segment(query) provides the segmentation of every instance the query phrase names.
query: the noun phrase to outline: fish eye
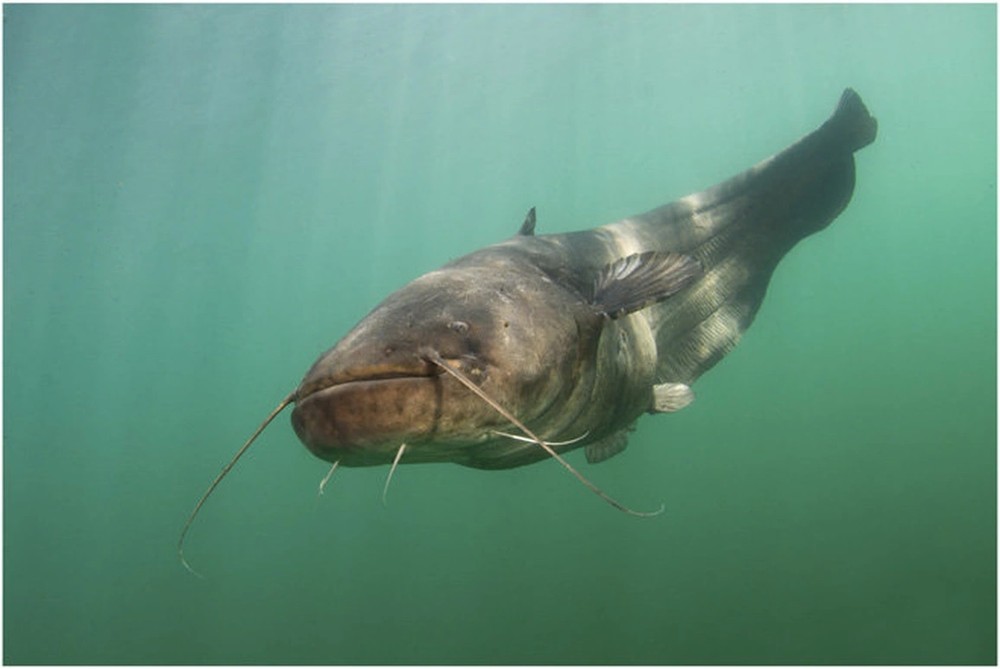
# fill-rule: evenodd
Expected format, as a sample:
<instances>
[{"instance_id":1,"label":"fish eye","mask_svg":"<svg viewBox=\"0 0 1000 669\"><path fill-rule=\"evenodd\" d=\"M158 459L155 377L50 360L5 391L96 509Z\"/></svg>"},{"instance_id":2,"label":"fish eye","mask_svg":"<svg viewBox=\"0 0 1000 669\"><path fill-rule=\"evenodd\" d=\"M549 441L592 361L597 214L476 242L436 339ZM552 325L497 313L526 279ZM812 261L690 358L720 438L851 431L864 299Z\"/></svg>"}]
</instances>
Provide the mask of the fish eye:
<instances>
[{"instance_id":1,"label":"fish eye","mask_svg":"<svg viewBox=\"0 0 1000 669\"><path fill-rule=\"evenodd\" d=\"M448 328L460 335L464 335L468 333L469 326L466 322L460 321L454 321L448 324Z\"/></svg>"}]
</instances>

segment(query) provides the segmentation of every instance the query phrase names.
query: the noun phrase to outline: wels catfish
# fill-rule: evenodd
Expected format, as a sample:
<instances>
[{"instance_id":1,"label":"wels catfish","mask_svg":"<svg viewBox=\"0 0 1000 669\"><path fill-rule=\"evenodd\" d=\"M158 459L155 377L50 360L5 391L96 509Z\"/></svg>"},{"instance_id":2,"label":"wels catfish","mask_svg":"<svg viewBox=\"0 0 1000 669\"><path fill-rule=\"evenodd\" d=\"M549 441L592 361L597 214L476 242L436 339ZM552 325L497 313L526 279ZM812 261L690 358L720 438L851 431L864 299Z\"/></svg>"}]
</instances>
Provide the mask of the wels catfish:
<instances>
[{"instance_id":1,"label":"wels catfish","mask_svg":"<svg viewBox=\"0 0 1000 669\"><path fill-rule=\"evenodd\" d=\"M581 447L590 463L600 462L625 450L628 434L641 414L679 411L693 400L692 384L731 350L754 319L776 264L799 240L826 227L849 203L855 182L854 152L874 141L878 125L854 90L847 89L829 120L787 149L723 183L648 212L590 230L565 234L536 235L533 208L514 237L460 258L422 276L390 295L312 365L298 386L273 411L207 489L183 528L178 549L202 504L263 429L288 405L294 404L291 421L297 436L314 455L337 466L381 465L407 463L449 462L484 469L506 469L553 458L591 489L619 509L642 516L603 493L561 456Z\"/></svg>"}]
</instances>

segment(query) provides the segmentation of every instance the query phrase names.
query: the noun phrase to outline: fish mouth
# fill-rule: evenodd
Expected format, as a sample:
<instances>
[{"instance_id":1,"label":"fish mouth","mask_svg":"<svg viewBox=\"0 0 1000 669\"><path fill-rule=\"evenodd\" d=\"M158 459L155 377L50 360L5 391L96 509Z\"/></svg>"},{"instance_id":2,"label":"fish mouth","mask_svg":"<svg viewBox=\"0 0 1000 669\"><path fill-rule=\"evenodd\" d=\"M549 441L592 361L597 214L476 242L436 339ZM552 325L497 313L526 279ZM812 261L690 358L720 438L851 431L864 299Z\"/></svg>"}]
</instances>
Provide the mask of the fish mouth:
<instances>
[{"instance_id":1,"label":"fish mouth","mask_svg":"<svg viewBox=\"0 0 1000 669\"><path fill-rule=\"evenodd\" d=\"M440 376L443 372L438 366L422 358L415 357L412 363L401 364L376 364L351 367L341 369L331 374L308 374L296 392L297 401L305 399L316 393L340 386L345 386L349 384L389 380L422 379Z\"/></svg>"},{"instance_id":2,"label":"fish mouth","mask_svg":"<svg viewBox=\"0 0 1000 669\"><path fill-rule=\"evenodd\" d=\"M413 445L433 439L443 431L442 418L447 393L442 379L443 371L431 362L413 369L391 369L370 371L363 376L354 371L338 375L346 380L329 379L325 384L304 384L297 394L291 422L298 437L314 455L330 462L340 461L341 465L358 466L385 464L391 462L401 443ZM407 461L448 461L456 456L446 445L437 445L420 458L421 449L409 449Z\"/></svg>"}]
</instances>

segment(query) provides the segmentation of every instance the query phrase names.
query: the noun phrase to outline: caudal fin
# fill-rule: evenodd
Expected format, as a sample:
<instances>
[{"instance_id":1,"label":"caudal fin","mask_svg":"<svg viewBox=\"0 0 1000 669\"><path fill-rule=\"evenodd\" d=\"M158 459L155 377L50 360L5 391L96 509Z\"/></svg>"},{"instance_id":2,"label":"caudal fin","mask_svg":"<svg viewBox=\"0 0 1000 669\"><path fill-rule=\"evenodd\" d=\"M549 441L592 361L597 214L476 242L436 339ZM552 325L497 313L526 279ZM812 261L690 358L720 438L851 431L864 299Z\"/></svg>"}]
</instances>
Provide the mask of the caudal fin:
<instances>
[{"instance_id":1,"label":"caudal fin","mask_svg":"<svg viewBox=\"0 0 1000 669\"><path fill-rule=\"evenodd\" d=\"M663 248L696 258L705 272L666 302L651 308L650 319L658 335L658 380L689 385L730 351L753 320L763 300L773 270L784 255L802 239L827 227L849 203L855 186L854 152L874 142L879 127L854 89L845 89L834 111L820 127L777 154L721 184L629 220L627 225L643 224L645 233L659 236Z\"/></svg>"},{"instance_id":2,"label":"caudal fin","mask_svg":"<svg viewBox=\"0 0 1000 669\"><path fill-rule=\"evenodd\" d=\"M876 119L871 116L857 92L850 88L846 88L843 93L832 117L824 124L832 135L837 136L852 152L860 149L872 143L877 135L878 124Z\"/></svg>"}]
</instances>

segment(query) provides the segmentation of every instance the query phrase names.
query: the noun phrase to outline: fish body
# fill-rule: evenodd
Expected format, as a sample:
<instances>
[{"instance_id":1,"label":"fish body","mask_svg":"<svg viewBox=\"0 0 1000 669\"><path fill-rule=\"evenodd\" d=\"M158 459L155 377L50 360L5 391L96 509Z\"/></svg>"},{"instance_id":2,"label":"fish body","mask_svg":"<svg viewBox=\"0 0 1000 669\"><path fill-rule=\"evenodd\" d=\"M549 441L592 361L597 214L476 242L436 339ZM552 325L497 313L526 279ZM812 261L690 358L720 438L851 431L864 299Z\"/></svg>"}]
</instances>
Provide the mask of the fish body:
<instances>
[{"instance_id":1,"label":"fish body","mask_svg":"<svg viewBox=\"0 0 1000 669\"><path fill-rule=\"evenodd\" d=\"M826 227L848 205L855 183L854 152L874 141L878 125L854 90L847 89L829 120L788 148L721 184L648 212L590 230L538 236L533 208L514 237L464 256L418 278L389 296L313 364L297 387L278 404L220 472L196 504L180 534L177 553L183 566L196 574L184 557L184 540L205 501L272 420L291 404L293 430L313 454L334 464L320 484L321 493L337 466L391 465L382 499L397 464L448 462L484 469L514 468L551 457L613 507L636 516L656 515L628 508L586 479L561 454L582 447L591 464L622 452L640 415L681 410L693 400L692 384L731 350L754 319L776 265L799 240Z\"/></svg>"},{"instance_id":2,"label":"fish body","mask_svg":"<svg viewBox=\"0 0 1000 669\"><path fill-rule=\"evenodd\" d=\"M583 447L590 462L599 462L624 450L628 433L642 414L681 410L693 397L691 385L730 351L754 319L777 263L799 240L826 227L848 205L855 183L854 152L875 140L877 125L854 90L847 89L830 119L788 148L723 183L648 212L587 231L536 236L534 209L514 237L457 259L414 280L384 300L312 366L290 398L295 404L291 423L302 442L319 458L349 466L388 464L401 458L403 463L448 462L485 469L511 468L550 457L540 440L559 453Z\"/></svg>"}]
</instances>

